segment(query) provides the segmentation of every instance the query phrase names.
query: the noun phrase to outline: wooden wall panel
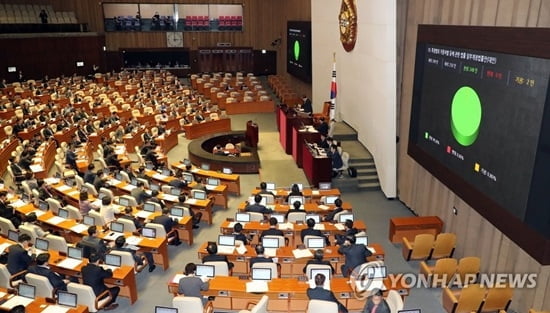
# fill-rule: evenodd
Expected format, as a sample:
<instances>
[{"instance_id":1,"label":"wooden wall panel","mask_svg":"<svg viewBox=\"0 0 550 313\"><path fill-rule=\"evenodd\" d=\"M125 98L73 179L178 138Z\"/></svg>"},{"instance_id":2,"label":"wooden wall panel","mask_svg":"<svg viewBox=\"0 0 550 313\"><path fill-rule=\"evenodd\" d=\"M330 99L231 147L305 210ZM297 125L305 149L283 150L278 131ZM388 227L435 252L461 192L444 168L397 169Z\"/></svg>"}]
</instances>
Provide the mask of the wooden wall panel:
<instances>
[{"instance_id":1,"label":"wooden wall panel","mask_svg":"<svg viewBox=\"0 0 550 313\"><path fill-rule=\"evenodd\" d=\"M522 273L536 273L538 277L537 286L531 289L519 289L515 290L511 308L518 312L527 312L529 308L550 310L550 277L550 266L542 266L464 202L407 155L407 148L414 70L417 24L443 24L466 25L550 27L550 0L411 0L404 4L400 0L397 5L407 10L406 19L398 19L398 23L405 23L397 28L404 28L404 38L397 45L403 47L403 57L398 60L398 71L402 71L401 89L398 100L399 113L398 186L399 199L419 215L439 215L445 222L445 231L456 232L458 239L455 257L472 256L481 256L483 272ZM458 215L451 214L452 205L458 207Z\"/></svg>"}]
</instances>

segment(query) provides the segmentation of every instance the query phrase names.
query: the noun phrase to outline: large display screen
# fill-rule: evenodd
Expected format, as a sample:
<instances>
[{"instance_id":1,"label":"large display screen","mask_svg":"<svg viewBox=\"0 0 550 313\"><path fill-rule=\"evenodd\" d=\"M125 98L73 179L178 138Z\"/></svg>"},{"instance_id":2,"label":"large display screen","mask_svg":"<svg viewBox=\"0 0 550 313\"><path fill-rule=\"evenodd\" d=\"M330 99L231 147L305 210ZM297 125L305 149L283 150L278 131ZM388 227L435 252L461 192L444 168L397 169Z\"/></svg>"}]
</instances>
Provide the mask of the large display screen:
<instances>
[{"instance_id":1,"label":"large display screen","mask_svg":"<svg viewBox=\"0 0 550 313\"><path fill-rule=\"evenodd\" d=\"M521 35L524 29L439 27L438 31L428 30L430 26L421 26L417 46L408 152L418 162L502 231L527 250L531 250L525 238L539 243L539 252L534 243L530 254L537 254L536 259L550 261L550 252L540 252L550 247L550 205L546 198L550 180L548 143L550 136L544 130L550 120L550 58L545 55L550 46L536 42L536 36L525 35L522 45L511 45L507 37Z\"/></svg>"},{"instance_id":2,"label":"large display screen","mask_svg":"<svg viewBox=\"0 0 550 313\"><path fill-rule=\"evenodd\" d=\"M311 22L305 21L288 21L287 26L287 72L292 75L306 82L311 82L312 75L311 68L312 67L311 60Z\"/></svg>"}]
</instances>

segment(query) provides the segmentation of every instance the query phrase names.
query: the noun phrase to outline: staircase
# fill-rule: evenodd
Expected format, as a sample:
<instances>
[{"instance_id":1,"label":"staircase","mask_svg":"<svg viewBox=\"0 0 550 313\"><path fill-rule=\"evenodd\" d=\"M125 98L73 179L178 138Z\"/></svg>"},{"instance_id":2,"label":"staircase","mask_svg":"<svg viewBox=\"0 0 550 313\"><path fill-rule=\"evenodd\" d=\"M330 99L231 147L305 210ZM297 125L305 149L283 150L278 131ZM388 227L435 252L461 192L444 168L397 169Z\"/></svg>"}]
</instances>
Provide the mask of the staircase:
<instances>
[{"instance_id":1,"label":"staircase","mask_svg":"<svg viewBox=\"0 0 550 313\"><path fill-rule=\"evenodd\" d=\"M333 137L336 141L340 142L343 150L350 154L350 159L349 166L357 169L357 178L352 178L346 173L343 178L335 178L332 182L334 187L336 187L342 190L354 191L359 190L363 191L374 190L379 190L380 186L376 169L373 157L368 151L357 139L357 132L345 123L343 122L337 122L335 126Z\"/></svg>"}]
</instances>

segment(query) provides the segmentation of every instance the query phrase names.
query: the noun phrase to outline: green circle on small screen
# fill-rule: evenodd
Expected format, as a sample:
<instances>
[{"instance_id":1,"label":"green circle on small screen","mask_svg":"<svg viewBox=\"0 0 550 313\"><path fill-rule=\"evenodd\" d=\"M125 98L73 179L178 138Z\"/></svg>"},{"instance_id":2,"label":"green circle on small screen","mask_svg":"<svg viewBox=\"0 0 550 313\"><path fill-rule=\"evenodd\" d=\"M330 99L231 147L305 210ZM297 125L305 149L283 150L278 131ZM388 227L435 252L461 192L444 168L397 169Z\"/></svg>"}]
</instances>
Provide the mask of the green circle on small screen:
<instances>
[{"instance_id":1,"label":"green circle on small screen","mask_svg":"<svg viewBox=\"0 0 550 313\"><path fill-rule=\"evenodd\" d=\"M453 98L451 108L451 129L454 137L458 143L464 146L470 146L475 142L478 136L481 123L482 111L481 102L478 95L474 89L467 86L463 86L457 90Z\"/></svg>"},{"instance_id":2,"label":"green circle on small screen","mask_svg":"<svg viewBox=\"0 0 550 313\"><path fill-rule=\"evenodd\" d=\"M296 61L299 59L300 51L300 45L299 41L296 40L294 43L294 57Z\"/></svg>"}]
</instances>

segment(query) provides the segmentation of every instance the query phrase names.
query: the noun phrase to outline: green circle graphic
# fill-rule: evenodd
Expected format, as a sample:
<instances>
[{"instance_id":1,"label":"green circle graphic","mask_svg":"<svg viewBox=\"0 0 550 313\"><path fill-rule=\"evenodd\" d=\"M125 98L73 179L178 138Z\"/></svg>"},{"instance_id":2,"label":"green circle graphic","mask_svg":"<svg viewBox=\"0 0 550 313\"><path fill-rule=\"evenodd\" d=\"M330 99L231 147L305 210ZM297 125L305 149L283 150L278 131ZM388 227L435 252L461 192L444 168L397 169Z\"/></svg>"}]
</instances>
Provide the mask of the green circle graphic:
<instances>
[{"instance_id":1,"label":"green circle graphic","mask_svg":"<svg viewBox=\"0 0 550 313\"><path fill-rule=\"evenodd\" d=\"M464 146L470 146L475 142L478 136L481 123L482 113L481 101L478 95L474 89L467 86L463 86L457 90L453 98L451 108L451 129L454 137L458 143Z\"/></svg>"},{"instance_id":2,"label":"green circle graphic","mask_svg":"<svg viewBox=\"0 0 550 313\"><path fill-rule=\"evenodd\" d=\"M300 45L299 41L296 40L294 43L294 57L296 61L299 59L300 49Z\"/></svg>"}]
</instances>

